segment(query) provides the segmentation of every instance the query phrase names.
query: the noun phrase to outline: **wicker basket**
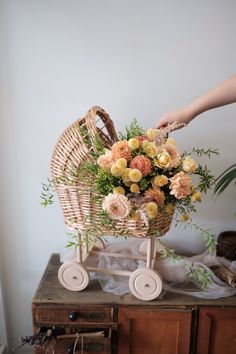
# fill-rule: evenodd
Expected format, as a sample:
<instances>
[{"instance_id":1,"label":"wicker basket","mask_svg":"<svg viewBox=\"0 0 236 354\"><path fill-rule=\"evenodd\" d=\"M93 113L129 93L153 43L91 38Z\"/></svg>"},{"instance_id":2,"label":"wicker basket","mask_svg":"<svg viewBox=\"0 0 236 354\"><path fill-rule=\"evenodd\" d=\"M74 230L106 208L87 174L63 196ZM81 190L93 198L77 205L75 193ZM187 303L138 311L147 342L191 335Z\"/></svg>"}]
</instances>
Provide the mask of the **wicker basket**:
<instances>
[{"instance_id":1,"label":"wicker basket","mask_svg":"<svg viewBox=\"0 0 236 354\"><path fill-rule=\"evenodd\" d=\"M73 184L68 183L74 170L79 170L82 163L91 158L89 154L94 150L94 144L88 147L85 142L85 137L82 133L84 127L90 133L90 138L94 143L98 133L105 147L110 148L118 139L112 120L109 116L102 108L95 106L90 109L85 117L76 121L66 129L59 139L52 155L51 166L52 177L55 184L60 203L62 208L66 225L80 232L84 232L91 228L91 219L93 225L99 229L105 235L121 235L137 237L144 237L153 235L160 236L164 235L170 228L172 219L172 215L166 213L158 214L157 218L153 220L149 223L147 218L137 221L126 219L114 222L114 229L101 224L101 219L99 214L102 209L102 200L105 196L101 196L91 191L91 177L85 175L81 181L81 178L74 179Z\"/></svg>"}]
</instances>

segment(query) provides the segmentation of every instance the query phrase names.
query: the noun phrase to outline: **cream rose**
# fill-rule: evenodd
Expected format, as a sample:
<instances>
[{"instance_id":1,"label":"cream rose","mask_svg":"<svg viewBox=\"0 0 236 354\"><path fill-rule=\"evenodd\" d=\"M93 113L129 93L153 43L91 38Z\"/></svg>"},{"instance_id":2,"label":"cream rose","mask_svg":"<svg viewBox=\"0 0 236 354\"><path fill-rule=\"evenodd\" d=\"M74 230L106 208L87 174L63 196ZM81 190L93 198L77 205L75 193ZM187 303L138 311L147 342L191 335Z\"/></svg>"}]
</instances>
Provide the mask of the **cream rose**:
<instances>
[{"instance_id":1,"label":"cream rose","mask_svg":"<svg viewBox=\"0 0 236 354\"><path fill-rule=\"evenodd\" d=\"M162 149L157 155L157 159L154 160L154 163L157 167L162 168L168 168L170 166L171 162L171 158L169 153L164 149Z\"/></svg>"},{"instance_id":2,"label":"cream rose","mask_svg":"<svg viewBox=\"0 0 236 354\"><path fill-rule=\"evenodd\" d=\"M196 162L195 162L191 156L187 156L183 159L182 164L182 168L184 172L188 173L192 173L196 170L197 166Z\"/></svg>"}]
</instances>

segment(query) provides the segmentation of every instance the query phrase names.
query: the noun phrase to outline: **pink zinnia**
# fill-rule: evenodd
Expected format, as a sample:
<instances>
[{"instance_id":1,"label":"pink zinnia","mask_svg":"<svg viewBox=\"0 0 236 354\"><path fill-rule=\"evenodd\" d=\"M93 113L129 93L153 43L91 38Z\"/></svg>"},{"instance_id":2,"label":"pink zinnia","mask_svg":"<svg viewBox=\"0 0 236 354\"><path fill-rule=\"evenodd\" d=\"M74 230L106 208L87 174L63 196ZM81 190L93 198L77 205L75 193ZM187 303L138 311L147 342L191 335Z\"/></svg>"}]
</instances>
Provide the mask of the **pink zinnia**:
<instances>
[{"instance_id":1,"label":"pink zinnia","mask_svg":"<svg viewBox=\"0 0 236 354\"><path fill-rule=\"evenodd\" d=\"M175 196L177 199L181 199L186 197L191 194L191 190L192 184L191 178L188 176L182 171L178 173L174 176L175 177L170 178L171 183L170 186L171 191L170 194Z\"/></svg>"},{"instance_id":2,"label":"pink zinnia","mask_svg":"<svg viewBox=\"0 0 236 354\"><path fill-rule=\"evenodd\" d=\"M150 160L150 159L143 155L138 155L131 160L130 165L129 167L133 169L137 169L141 171L143 177L147 176L151 171L152 169L152 164Z\"/></svg>"},{"instance_id":3,"label":"pink zinnia","mask_svg":"<svg viewBox=\"0 0 236 354\"><path fill-rule=\"evenodd\" d=\"M131 204L126 196L121 194L113 194L109 194L104 198L102 207L108 214L111 219L120 220L126 218L129 214L131 210Z\"/></svg>"}]
</instances>

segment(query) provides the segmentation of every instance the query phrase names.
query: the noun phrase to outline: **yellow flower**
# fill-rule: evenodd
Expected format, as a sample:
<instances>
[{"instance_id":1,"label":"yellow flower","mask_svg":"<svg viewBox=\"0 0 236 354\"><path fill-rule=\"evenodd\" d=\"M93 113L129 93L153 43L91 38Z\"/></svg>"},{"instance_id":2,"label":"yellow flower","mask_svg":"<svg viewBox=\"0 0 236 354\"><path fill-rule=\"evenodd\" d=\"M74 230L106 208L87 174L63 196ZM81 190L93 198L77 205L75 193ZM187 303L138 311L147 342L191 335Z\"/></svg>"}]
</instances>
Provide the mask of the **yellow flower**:
<instances>
[{"instance_id":1,"label":"yellow flower","mask_svg":"<svg viewBox=\"0 0 236 354\"><path fill-rule=\"evenodd\" d=\"M163 175L156 175L158 176L154 177L153 181L153 185L159 187L161 187L167 184L168 183L168 179L167 176Z\"/></svg>"},{"instance_id":2,"label":"yellow flower","mask_svg":"<svg viewBox=\"0 0 236 354\"><path fill-rule=\"evenodd\" d=\"M152 140L156 139L154 138L156 137L160 134L160 130L158 129L148 129L146 133L147 137Z\"/></svg>"},{"instance_id":3,"label":"yellow flower","mask_svg":"<svg viewBox=\"0 0 236 354\"><path fill-rule=\"evenodd\" d=\"M124 158L119 158L116 162L116 164L117 166L123 168L124 170L127 166L127 160Z\"/></svg>"},{"instance_id":4,"label":"yellow flower","mask_svg":"<svg viewBox=\"0 0 236 354\"><path fill-rule=\"evenodd\" d=\"M182 168L184 172L188 173L192 173L196 170L197 166L196 162L193 160L191 156L187 156L183 159L182 164Z\"/></svg>"},{"instance_id":5,"label":"yellow flower","mask_svg":"<svg viewBox=\"0 0 236 354\"><path fill-rule=\"evenodd\" d=\"M130 191L133 193L139 193L140 192L140 188L139 188L138 184L134 183L130 186Z\"/></svg>"},{"instance_id":6,"label":"yellow flower","mask_svg":"<svg viewBox=\"0 0 236 354\"><path fill-rule=\"evenodd\" d=\"M189 218L189 214L185 213L187 214L183 214L180 220L183 222L184 222L188 221L190 217Z\"/></svg>"},{"instance_id":7,"label":"yellow flower","mask_svg":"<svg viewBox=\"0 0 236 354\"><path fill-rule=\"evenodd\" d=\"M132 169L130 168L125 168L122 176L123 179L129 180L129 174Z\"/></svg>"},{"instance_id":8,"label":"yellow flower","mask_svg":"<svg viewBox=\"0 0 236 354\"><path fill-rule=\"evenodd\" d=\"M119 177L122 176L123 172L124 172L124 168L122 168L118 166L115 164L111 167L111 174L115 176L115 177Z\"/></svg>"},{"instance_id":9,"label":"yellow flower","mask_svg":"<svg viewBox=\"0 0 236 354\"><path fill-rule=\"evenodd\" d=\"M175 146L177 145L175 140L171 137L169 137L166 141L165 143L168 145L172 145Z\"/></svg>"},{"instance_id":10,"label":"yellow flower","mask_svg":"<svg viewBox=\"0 0 236 354\"><path fill-rule=\"evenodd\" d=\"M136 169L131 169L131 171L129 173L129 177L130 181L135 182L139 182L141 180L142 176L142 174L140 170Z\"/></svg>"},{"instance_id":11,"label":"yellow flower","mask_svg":"<svg viewBox=\"0 0 236 354\"><path fill-rule=\"evenodd\" d=\"M201 197L202 195L200 191L197 191L192 195L191 200L193 202L201 202Z\"/></svg>"},{"instance_id":12,"label":"yellow flower","mask_svg":"<svg viewBox=\"0 0 236 354\"><path fill-rule=\"evenodd\" d=\"M157 155L157 159L155 159L154 163L157 167L162 168L168 168L171 162L171 158L168 152L164 149L162 149Z\"/></svg>"},{"instance_id":13,"label":"yellow flower","mask_svg":"<svg viewBox=\"0 0 236 354\"><path fill-rule=\"evenodd\" d=\"M165 208L165 212L168 214L172 214L174 211L175 206L171 203L168 203Z\"/></svg>"},{"instance_id":14,"label":"yellow flower","mask_svg":"<svg viewBox=\"0 0 236 354\"><path fill-rule=\"evenodd\" d=\"M150 219L155 218L157 215L158 211L158 207L156 203L154 202L150 202L146 204L145 207L147 215Z\"/></svg>"},{"instance_id":15,"label":"yellow flower","mask_svg":"<svg viewBox=\"0 0 236 354\"><path fill-rule=\"evenodd\" d=\"M142 145L143 145L143 149L146 155L151 158L155 158L157 155L158 149L154 142L150 142L144 141Z\"/></svg>"},{"instance_id":16,"label":"yellow flower","mask_svg":"<svg viewBox=\"0 0 236 354\"><path fill-rule=\"evenodd\" d=\"M121 194L125 195L125 189L123 187L119 186L117 188L116 186L113 190L113 194Z\"/></svg>"},{"instance_id":17,"label":"yellow flower","mask_svg":"<svg viewBox=\"0 0 236 354\"><path fill-rule=\"evenodd\" d=\"M138 149L140 145L139 140L135 138L131 138L130 140L129 138L128 145L132 150L137 149Z\"/></svg>"}]
</instances>

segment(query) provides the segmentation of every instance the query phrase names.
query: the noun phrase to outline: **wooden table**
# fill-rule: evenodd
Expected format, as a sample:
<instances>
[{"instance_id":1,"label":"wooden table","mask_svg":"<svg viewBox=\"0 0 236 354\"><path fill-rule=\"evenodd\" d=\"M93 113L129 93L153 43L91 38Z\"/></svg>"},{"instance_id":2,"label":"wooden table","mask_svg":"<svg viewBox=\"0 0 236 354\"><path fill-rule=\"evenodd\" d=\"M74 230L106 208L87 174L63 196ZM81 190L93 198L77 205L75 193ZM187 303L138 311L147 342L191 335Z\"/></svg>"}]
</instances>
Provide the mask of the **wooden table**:
<instances>
[{"instance_id":1,"label":"wooden table","mask_svg":"<svg viewBox=\"0 0 236 354\"><path fill-rule=\"evenodd\" d=\"M87 337L79 334L76 353L129 354L207 354L231 354L236 353L236 297L229 297L224 299L210 300L203 300L188 296L182 296L166 293L163 299L146 302L138 300L131 295L119 296L109 293L103 292L97 282L91 282L87 288L81 292L72 292L62 287L57 278L57 273L60 265L59 254L53 254L50 259L32 302L33 326L35 334L42 330L44 331L54 326L65 330L65 335L60 336L56 345L56 354L73 353L72 349L74 345L75 339L71 337L76 333L104 331L104 337ZM39 349L37 353L44 353Z\"/></svg>"}]
</instances>

